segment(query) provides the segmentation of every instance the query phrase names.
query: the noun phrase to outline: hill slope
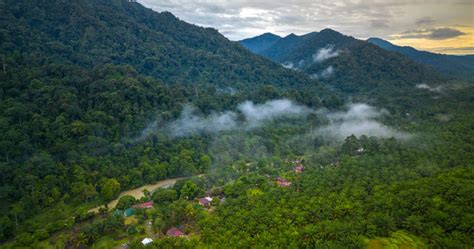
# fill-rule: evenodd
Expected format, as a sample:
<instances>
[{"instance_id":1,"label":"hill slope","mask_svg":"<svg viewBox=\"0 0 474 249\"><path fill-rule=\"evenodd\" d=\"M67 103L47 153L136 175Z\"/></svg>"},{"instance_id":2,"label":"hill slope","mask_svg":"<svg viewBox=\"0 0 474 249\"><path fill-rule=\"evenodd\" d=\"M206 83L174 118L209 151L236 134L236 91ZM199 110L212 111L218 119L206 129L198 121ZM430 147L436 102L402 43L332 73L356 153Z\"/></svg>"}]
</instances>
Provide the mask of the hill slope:
<instances>
[{"instance_id":1,"label":"hill slope","mask_svg":"<svg viewBox=\"0 0 474 249\"><path fill-rule=\"evenodd\" d=\"M299 62L293 66L338 87L351 86L360 93L369 94L373 85L384 104L374 107L361 103L342 108L338 96L310 77L253 54L237 43L229 41L215 31L184 23L169 13L156 13L128 0L18 0L1 1L0 52L5 59L0 74L0 248L142 248L145 236L155 239L148 248L284 248L363 248L368 242L394 241L393 246L449 248L464 244L471 245L472 183L473 142L472 87L438 93L417 89L397 78L399 72L404 80L423 78L416 69L410 71L402 64L406 58L328 30L301 37L293 35L279 40L265 52L283 62ZM120 192L167 178L192 175L169 188L150 193L143 190L144 199L120 198L115 212L92 214L86 211L117 198ZM154 208L136 211L133 217L122 217L122 211L149 200L154 200ZM387 136L406 133L416 134L417 141L405 142ZM164 238L170 228L177 228L187 235L183 238ZM360 138L332 136L338 130L360 134ZM209 207L199 206L197 197L214 197ZM183 131L210 131L181 137L172 133ZM348 77L354 80L337 86L339 77ZM304 164L303 172L295 172L295 165ZM386 133L380 139L370 134ZM286 187L276 184L282 180L287 182ZM359 132L368 128L376 133ZM389 87L394 91L380 92Z\"/></svg>"},{"instance_id":2,"label":"hill slope","mask_svg":"<svg viewBox=\"0 0 474 249\"><path fill-rule=\"evenodd\" d=\"M439 82L440 78L434 71L399 54L382 49L365 41L358 40L330 29L325 29L318 33L313 32L302 36L291 35L281 39L268 49L257 53L283 65L303 72L313 77L327 82L334 86L347 92L361 92L378 87L388 87L413 86L424 82L428 83Z\"/></svg>"},{"instance_id":3,"label":"hill slope","mask_svg":"<svg viewBox=\"0 0 474 249\"><path fill-rule=\"evenodd\" d=\"M179 140L170 141L164 133L154 134L163 127L153 121L159 120L166 122L179 116L184 106L193 105L202 113L216 112L231 108L246 100L261 102L274 98L287 97L311 106L321 106L326 95L338 102L321 84L300 73L285 69L272 61L253 54L238 43L230 41L213 29L203 28L183 22L167 12L157 13L138 4L124 0L32 1L23 0L17 1L8 0L1 2L2 14L0 18L0 53L4 59L0 74L0 147L1 194L0 241L12 238L18 232L41 229L42 222L35 221L33 225L22 223L28 218L59 203L88 205L92 202L106 201L118 191L169 177L202 173L210 164L205 149L209 139ZM141 138L147 127L155 127L153 136ZM63 211L57 220L73 215ZM104 187L113 185L113 191L105 193ZM62 226L56 226L46 232L53 232Z\"/></svg>"},{"instance_id":4,"label":"hill slope","mask_svg":"<svg viewBox=\"0 0 474 249\"><path fill-rule=\"evenodd\" d=\"M458 77L466 79L470 79L474 78L474 55L462 55L464 56L453 55L437 54L424 51L420 51L408 46L398 46L391 43L385 40L378 38L369 38L367 41L380 47L387 50L397 52L406 56L413 60L426 65L431 66L441 72L450 77L456 78Z\"/></svg>"},{"instance_id":5,"label":"hill slope","mask_svg":"<svg viewBox=\"0 0 474 249\"><path fill-rule=\"evenodd\" d=\"M229 41L215 30L210 28L203 28L180 21L169 12L157 13L136 3L124 1L108 1L100 0L88 1L83 0L71 2L51 1L37 1L33 8L28 1L5 1L5 14L2 18L2 26L9 28L1 30L2 43L1 52L8 54L16 52L30 55L34 53L42 58L33 58L34 63L46 64L52 61L77 65L88 68L107 63L132 65L139 73L145 74L169 83L209 83L213 85L238 87L246 85L263 84L287 85L300 82L306 84L308 80L298 75L282 69L272 63L250 53L236 43ZM10 66L15 66L16 61L9 61Z\"/></svg>"}]
</instances>

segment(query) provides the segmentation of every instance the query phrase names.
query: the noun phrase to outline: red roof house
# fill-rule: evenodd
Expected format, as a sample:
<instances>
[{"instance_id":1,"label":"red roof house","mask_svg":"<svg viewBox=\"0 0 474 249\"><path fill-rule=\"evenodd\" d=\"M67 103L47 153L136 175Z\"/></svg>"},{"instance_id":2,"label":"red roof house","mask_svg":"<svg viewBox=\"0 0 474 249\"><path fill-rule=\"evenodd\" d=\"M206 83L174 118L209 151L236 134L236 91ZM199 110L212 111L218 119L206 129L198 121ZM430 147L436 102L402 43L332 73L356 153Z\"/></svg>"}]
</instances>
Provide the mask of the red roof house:
<instances>
[{"instance_id":1,"label":"red roof house","mask_svg":"<svg viewBox=\"0 0 474 249\"><path fill-rule=\"evenodd\" d=\"M291 182L286 179L279 177L277 177L276 182L277 180L277 184L281 187L289 187L291 186Z\"/></svg>"},{"instance_id":2,"label":"red roof house","mask_svg":"<svg viewBox=\"0 0 474 249\"><path fill-rule=\"evenodd\" d=\"M303 165L299 165L295 167L294 170L296 173L302 173L304 170L304 166Z\"/></svg>"},{"instance_id":3,"label":"red roof house","mask_svg":"<svg viewBox=\"0 0 474 249\"><path fill-rule=\"evenodd\" d=\"M205 197L203 198L199 198L198 200L200 205L203 206L208 206L211 202L214 199L210 197Z\"/></svg>"},{"instance_id":4,"label":"red roof house","mask_svg":"<svg viewBox=\"0 0 474 249\"><path fill-rule=\"evenodd\" d=\"M168 229L166 233L167 236L175 237L179 237L184 235L184 233L177 228L175 227L171 227L173 228Z\"/></svg>"},{"instance_id":5,"label":"red roof house","mask_svg":"<svg viewBox=\"0 0 474 249\"><path fill-rule=\"evenodd\" d=\"M153 208L153 203L154 205L153 201L147 201L149 202L140 203L142 204L137 204L131 207L142 209Z\"/></svg>"}]
</instances>

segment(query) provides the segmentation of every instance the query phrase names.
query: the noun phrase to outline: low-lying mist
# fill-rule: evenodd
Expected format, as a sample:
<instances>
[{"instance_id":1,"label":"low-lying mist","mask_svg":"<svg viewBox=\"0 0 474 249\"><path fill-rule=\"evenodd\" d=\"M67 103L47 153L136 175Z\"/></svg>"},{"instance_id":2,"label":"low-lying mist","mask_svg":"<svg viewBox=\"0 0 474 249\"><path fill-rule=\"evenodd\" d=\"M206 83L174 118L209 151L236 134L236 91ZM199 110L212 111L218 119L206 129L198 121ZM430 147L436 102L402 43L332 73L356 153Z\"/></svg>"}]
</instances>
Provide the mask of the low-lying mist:
<instances>
[{"instance_id":1,"label":"low-lying mist","mask_svg":"<svg viewBox=\"0 0 474 249\"><path fill-rule=\"evenodd\" d=\"M335 70L333 66L330 66L325 69L318 73L317 73L310 75L311 78L316 79L326 79L332 76L333 75Z\"/></svg>"},{"instance_id":2,"label":"low-lying mist","mask_svg":"<svg viewBox=\"0 0 474 249\"><path fill-rule=\"evenodd\" d=\"M408 139L410 135L393 129L381 123L381 122L376 119L390 114L385 109L379 109L363 103L348 104L347 110L343 111L324 114L328 120L328 124L315 129L315 134L328 138L337 140L338 141L342 141L349 136L354 135L358 137L363 135L370 136L374 136L384 138L394 137L398 139Z\"/></svg>"},{"instance_id":3,"label":"low-lying mist","mask_svg":"<svg viewBox=\"0 0 474 249\"><path fill-rule=\"evenodd\" d=\"M193 107L188 106L184 108L179 118L165 126L165 130L173 137L179 137L190 136L203 133L208 134L216 133L233 130L248 130L262 126L266 121L270 121L274 119L285 117L302 117L308 114L312 111L310 108L297 104L287 99L280 99L268 101L262 104L255 104L250 101L246 101L239 104L236 111L229 111L218 113L212 113L207 116L198 115Z\"/></svg>"},{"instance_id":4,"label":"low-lying mist","mask_svg":"<svg viewBox=\"0 0 474 249\"><path fill-rule=\"evenodd\" d=\"M143 130L140 135L135 141L142 141L152 134L158 133L165 134L171 138L178 138L199 135L219 134L223 132L242 132L254 130L280 118L291 119L301 119L306 117L312 113L316 115L321 122L318 127L313 127L311 133L313 138L316 136L334 142L340 142L350 135L360 136L364 135L385 138L394 137L398 139L407 139L411 136L406 133L398 131L380 122L380 119L389 115L388 111L381 109L362 103L348 104L345 111L328 112L326 109L315 110L287 99L278 99L259 104L248 101L243 102L237 105L236 109L222 112L214 112L207 115L200 114L198 110L192 106L185 106L182 111L178 119L170 122L166 122L154 121ZM304 129L311 130L311 125L304 119L296 125L307 125L307 127L299 127Z\"/></svg>"},{"instance_id":5,"label":"low-lying mist","mask_svg":"<svg viewBox=\"0 0 474 249\"><path fill-rule=\"evenodd\" d=\"M417 83L416 88L421 89L427 90L431 92L435 92L440 93L442 91L442 87L441 86L433 87L430 86L426 84L418 84Z\"/></svg>"}]
</instances>

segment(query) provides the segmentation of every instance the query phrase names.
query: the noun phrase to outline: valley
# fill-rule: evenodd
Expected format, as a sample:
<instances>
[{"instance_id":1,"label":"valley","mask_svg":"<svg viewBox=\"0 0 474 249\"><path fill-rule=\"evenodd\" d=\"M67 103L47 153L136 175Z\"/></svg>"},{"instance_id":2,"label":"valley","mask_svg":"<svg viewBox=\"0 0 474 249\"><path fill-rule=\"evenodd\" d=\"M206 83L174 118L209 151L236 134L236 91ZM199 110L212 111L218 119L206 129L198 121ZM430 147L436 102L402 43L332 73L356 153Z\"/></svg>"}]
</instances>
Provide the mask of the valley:
<instances>
[{"instance_id":1,"label":"valley","mask_svg":"<svg viewBox=\"0 0 474 249\"><path fill-rule=\"evenodd\" d=\"M357 38L330 28L323 28L301 34L278 35L265 30L262 35L238 41L228 40L229 32L184 21L178 15L195 14L194 10L174 13L145 6L143 1L111 0L43 1L5 0L0 2L3 14L0 18L0 87L0 248L7 248L396 248L472 248L474 216L474 82L469 54L463 57L443 56L386 43L382 40ZM216 17L232 20L251 19L280 12L255 12L245 9ZM450 31L447 35L469 35L447 29L424 29L420 37L429 37L428 32ZM204 8L216 3L203 3L199 11L220 12L222 8ZM246 3L229 3L229 8ZM181 7L195 6L190 2Z\"/></svg>"}]
</instances>

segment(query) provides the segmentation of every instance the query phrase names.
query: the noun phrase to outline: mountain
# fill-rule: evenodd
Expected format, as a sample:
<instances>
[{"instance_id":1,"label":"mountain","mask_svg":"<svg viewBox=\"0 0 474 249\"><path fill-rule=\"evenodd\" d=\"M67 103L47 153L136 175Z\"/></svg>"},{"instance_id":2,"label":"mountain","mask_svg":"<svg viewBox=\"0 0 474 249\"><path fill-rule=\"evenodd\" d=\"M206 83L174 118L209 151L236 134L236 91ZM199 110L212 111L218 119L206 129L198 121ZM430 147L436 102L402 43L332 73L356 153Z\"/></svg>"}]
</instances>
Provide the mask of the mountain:
<instances>
[{"instance_id":1,"label":"mountain","mask_svg":"<svg viewBox=\"0 0 474 249\"><path fill-rule=\"evenodd\" d=\"M265 33L261 35L250 39L245 39L239 42L244 45L244 46L250 50L255 53L265 50L274 45L281 37L271 33Z\"/></svg>"},{"instance_id":2,"label":"mountain","mask_svg":"<svg viewBox=\"0 0 474 249\"><path fill-rule=\"evenodd\" d=\"M413 60L426 65L430 66L443 73L448 77L468 79L473 79L474 75L474 55L452 55L438 54L424 51L420 51L408 46L398 46L391 43L385 40L378 38L369 38L367 41L380 47L387 50L397 52L406 56Z\"/></svg>"},{"instance_id":3,"label":"mountain","mask_svg":"<svg viewBox=\"0 0 474 249\"><path fill-rule=\"evenodd\" d=\"M347 36L330 29L325 29L319 32L315 32L300 36L292 34L279 40L272 46L256 53L268 58L289 68L304 72L312 77L326 82L346 92L358 92L373 89L378 86L383 87L392 86L396 87L405 86L412 86L422 83L435 83L440 81L441 77L431 69L419 64L400 54L382 49L370 43ZM248 44L253 39L248 39L242 45Z\"/></svg>"},{"instance_id":4,"label":"mountain","mask_svg":"<svg viewBox=\"0 0 474 249\"><path fill-rule=\"evenodd\" d=\"M263 51L277 63L253 53L238 43L229 41L215 30L184 23L169 12L157 13L131 0L2 0L0 4L0 180L0 248L322 248L442 248L473 247L472 227L474 162L473 87L461 82L451 87L413 87L414 82L435 79L430 70L399 54L330 30L303 36L291 35L279 39Z\"/></svg>"},{"instance_id":5,"label":"mountain","mask_svg":"<svg viewBox=\"0 0 474 249\"><path fill-rule=\"evenodd\" d=\"M293 50L299 47L305 42L309 40L314 37L318 33L314 32L302 36L298 36L294 34L293 33L279 40L272 46L265 50L260 52L260 54L266 56L264 57L270 58L273 60L278 60L282 58Z\"/></svg>"},{"instance_id":6,"label":"mountain","mask_svg":"<svg viewBox=\"0 0 474 249\"><path fill-rule=\"evenodd\" d=\"M157 13L133 1L123 0L88 0L66 1L59 0L19 1L7 0L1 2L2 14L0 18L0 58L2 65L0 69L0 159L1 182L0 187L0 242L21 232L42 229L42 222L35 221L34 225L23 223L29 218L56 204L76 205L107 200L111 193L170 177L199 174L210 166L206 148L211 139L205 138L174 140L168 137L163 124L179 117L184 107L195 107L195 111L204 114L230 109L245 101L263 102L277 98L289 98L313 107L340 105L341 101L332 91L305 75L282 67L274 62L252 53L236 42L231 42L214 29L200 27L183 22L168 12ZM67 219L74 214L62 213L57 219ZM46 232L51 233L63 227L55 225ZM112 192L103 190L107 186L114 186Z\"/></svg>"},{"instance_id":7,"label":"mountain","mask_svg":"<svg viewBox=\"0 0 474 249\"><path fill-rule=\"evenodd\" d=\"M28 1L4 2L5 10L2 16L2 26L9 28L1 30L2 43L1 52L10 55L18 52L24 56L41 56L42 58L27 58L43 65L53 61L88 68L109 63L117 65L131 65L140 73L168 83L199 84L209 84L222 87L238 87L248 85L272 84L285 85L302 83L306 84L310 81L303 76L285 70L270 62L252 54L235 42L231 42L214 29L200 27L183 22L168 12L158 13L144 7L134 1L116 0L112 1L100 0L87 1L81 0L69 3L57 1L38 1L33 8ZM7 58L10 67L15 67L18 62Z\"/></svg>"}]
</instances>

